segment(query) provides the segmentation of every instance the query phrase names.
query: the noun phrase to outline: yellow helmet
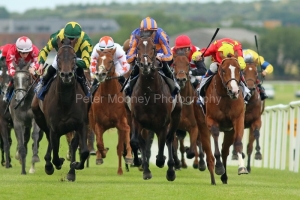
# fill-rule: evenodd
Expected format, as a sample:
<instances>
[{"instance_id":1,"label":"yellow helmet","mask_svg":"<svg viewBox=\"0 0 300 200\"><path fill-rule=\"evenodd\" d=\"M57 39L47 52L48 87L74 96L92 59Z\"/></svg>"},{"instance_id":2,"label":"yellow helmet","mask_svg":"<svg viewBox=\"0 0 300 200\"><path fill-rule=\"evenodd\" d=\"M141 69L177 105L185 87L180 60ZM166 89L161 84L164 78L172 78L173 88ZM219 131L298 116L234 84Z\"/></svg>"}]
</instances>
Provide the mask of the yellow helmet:
<instances>
[{"instance_id":1,"label":"yellow helmet","mask_svg":"<svg viewBox=\"0 0 300 200\"><path fill-rule=\"evenodd\" d=\"M192 60L194 60L195 61L197 57L202 55L203 54L199 51L195 51L197 52L194 52L192 56Z\"/></svg>"},{"instance_id":2,"label":"yellow helmet","mask_svg":"<svg viewBox=\"0 0 300 200\"><path fill-rule=\"evenodd\" d=\"M223 43L221 47L219 47L218 52L223 52L223 56L226 57L230 54L233 55L234 55L234 51L233 46L227 43Z\"/></svg>"},{"instance_id":3,"label":"yellow helmet","mask_svg":"<svg viewBox=\"0 0 300 200\"><path fill-rule=\"evenodd\" d=\"M246 64L243 57L239 56L238 59L237 59L241 69L242 71L246 66Z\"/></svg>"}]
</instances>

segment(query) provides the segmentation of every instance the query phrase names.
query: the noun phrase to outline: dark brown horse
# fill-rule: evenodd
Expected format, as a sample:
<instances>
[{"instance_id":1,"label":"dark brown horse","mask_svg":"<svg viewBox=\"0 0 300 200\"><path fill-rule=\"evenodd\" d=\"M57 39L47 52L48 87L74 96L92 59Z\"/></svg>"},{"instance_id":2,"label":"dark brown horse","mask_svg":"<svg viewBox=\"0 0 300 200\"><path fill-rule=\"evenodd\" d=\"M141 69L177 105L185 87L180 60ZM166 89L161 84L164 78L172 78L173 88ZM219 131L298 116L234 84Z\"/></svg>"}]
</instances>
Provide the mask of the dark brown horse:
<instances>
[{"instance_id":1,"label":"dark brown horse","mask_svg":"<svg viewBox=\"0 0 300 200\"><path fill-rule=\"evenodd\" d=\"M248 63L247 62L246 67L243 71L244 75L247 85L251 92L251 98L246 106L245 119L244 128L249 128L249 141L247 147L247 153L248 157L247 162L247 168L248 172L251 172L251 166L250 160L251 162L251 156L253 149L253 143L255 139L256 141L256 148L255 158L256 160L260 160L262 159L262 155L261 155L259 142L261 123L261 116L264 110L264 101L261 101L260 96L257 85L256 85L258 77L258 71L255 63ZM237 155L234 151L233 157L237 159Z\"/></svg>"},{"instance_id":2,"label":"dark brown horse","mask_svg":"<svg viewBox=\"0 0 300 200\"><path fill-rule=\"evenodd\" d=\"M138 37L137 52L137 67L139 67L139 77L133 89L131 97L128 101L130 105L134 130L131 142L136 143L138 137L138 146L140 147L142 156L143 177L145 180L153 178L149 166L149 161L146 154L146 138L144 133L146 129L155 132L158 138L158 154L156 158L156 165L161 168L163 167L165 162L164 151L165 144L167 145L168 151L168 163L167 161L168 168L166 176L167 180L174 181L176 177L174 169L175 163L173 157L173 143L175 132L180 120L181 105L180 98L180 94L177 95L174 100L171 94L170 89L166 82L159 72L160 67L156 64L156 46L151 35L151 37Z\"/></svg>"},{"instance_id":3,"label":"dark brown horse","mask_svg":"<svg viewBox=\"0 0 300 200\"><path fill-rule=\"evenodd\" d=\"M198 128L196 120L194 114L194 102L196 97L194 89L190 81L189 74L190 65L187 57L184 52L178 52L173 55L173 60L174 75L177 81L180 86L180 93L182 100L182 108L180 122L177 128L183 131L188 131L190 136L190 147L187 151L187 158L191 159L191 158L195 157L193 166L198 168L198 152L196 148L196 144L198 135ZM178 140L180 141L181 161L183 167L187 166L186 165L184 158L183 138L180 138L180 134L176 134L175 140L174 147L178 146ZM175 148L177 153L177 148Z\"/></svg>"},{"instance_id":4,"label":"dark brown horse","mask_svg":"<svg viewBox=\"0 0 300 200\"><path fill-rule=\"evenodd\" d=\"M204 152L206 152L206 156L208 168L211 176L211 184L215 185L214 170L214 158L211 149L210 137L210 133L206 125L205 121L205 117L200 106L196 102L196 92L190 81L189 73L190 67L189 61L186 55L181 52L177 52L173 56L174 61L173 62L174 74L181 88L180 92L182 100L182 108L180 122L177 129L188 131L190 135L190 147L188 152L187 150L187 157L191 158L195 156L194 164L194 168L197 167L200 171L204 171L206 168L205 163L203 159L204 155ZM180 142L180 150L183 155L183 138L177 138ZM176 138L174 146L178 145ZM181 159L183 165L185 160ZM200 155L200 161L197 159ZM203 153L202 146L204 150ZM177 148L174 149L177 151Z\"/></svg>"},{"instance_id":5,"label":"dark brown horse","mask_svg":"<svg viewBox=\"0 0 300 200\"><path fill-rule=\"evenodd\" d=\"M107 150L104 146L103 135L105 131L111 128L117 128L118 132L118 143L117 147L118 163L118 168L117 172L119 175L123 175L122 164L122 154L125 144L127 154L125 157L125 161L127 164L131 164L133 160L132 158L130 142L130 128L127 121L127 115L124 103L124 100L122 92L120 92L121 86L118 81L116 73L115 73L114 56L116 49L112 50L104 51L97 51L99 55L97 62L98 64L96 70L95 76L100 84L95 93L93 97L93 102L90 109L89 113L89 117L90 125L92 129L96 136L97 146L98 150L96 154L96 164L102 164L103 160L106 156Z\"/></svg>"},{"instance_id":6,"label":"dark brown horse","mask_svg":"<svg viewBox=\"0 0 300 200\"><path fill-rule=\"evenodd\" d=\"M36 121L41 128L45 131L48 142L48 146L46 154L44 158L46 162L45 167L45 171L48 175L52 175L54 171L53 164L54 164L57 170L61 169L65 158L59 158L59 151L60 137L66 133L74 131L76 132L71 142L72 148L72 159L69 172L68 171L67 179L71 181L75 181L75 169L80 170L84 168L84 164L89 155L87 144L88 111L90 101L88 97L86 97L82 88L76 79L76 55L72 44L70 40L66 38L61 43L58 38L57 67L58 67L56 77L53 81L43 101L38 100L36 96L34 98L32 102L32 107ZM79 144L80 142L80 162L75 162L75 152ZM51 163L51 152L53 152L53 158Z\"/></svg>"},{"instance_id":7,"label":"dark brown horse","mask_svg":"<svg viewBox=\"0 0 300 200\"><path fill-rule=\"evenodd\" d=\"M0 98L0 138L1 158L1 165L7 167L5 168L9 168L13 166L11 164L10 151L10 147L12 142L11 135L11 131L13 127L13 122L10 113L7 108L9 104L5 101L3 101L3 96L6 95L2 92L1 91ZM0 64L2 68L2 73L0 82L1 86L0 86L2 91L5 91L7 87L7 83L9 82L9 76L7 73L7 67L5 63L1 60L0 59Z\"/></svg>"},{"instance_id":8,"label":"dark brown horse","mask_svg":"<svg viewBox=\"0 0 300 200\"><path fill-rule=\"evenodd\" d=\"M227 158L229 154L229 147L234 143L234 148L238 154L239 164L238 174L247 174L248 172L244 164L244 160L242 156L242 152L243 148L242 144L242 140L244 129L244 119L245 107L244 100L238 85L240 81L240 67L235 57L227 57L222 60L222 62L218 68L218 72L212 79L210 84L208 85L204 99L206 104L206 123L213 137L215 146L216 172L218 175L222 175L221 179L224 184L227 184L228 177L226 172ZM224 132L224 138L222 146L222 154L220 153L218 139L220 130ZM223 166L220 158L221 154L222 156Z\"/></svg>"}]
</instances>

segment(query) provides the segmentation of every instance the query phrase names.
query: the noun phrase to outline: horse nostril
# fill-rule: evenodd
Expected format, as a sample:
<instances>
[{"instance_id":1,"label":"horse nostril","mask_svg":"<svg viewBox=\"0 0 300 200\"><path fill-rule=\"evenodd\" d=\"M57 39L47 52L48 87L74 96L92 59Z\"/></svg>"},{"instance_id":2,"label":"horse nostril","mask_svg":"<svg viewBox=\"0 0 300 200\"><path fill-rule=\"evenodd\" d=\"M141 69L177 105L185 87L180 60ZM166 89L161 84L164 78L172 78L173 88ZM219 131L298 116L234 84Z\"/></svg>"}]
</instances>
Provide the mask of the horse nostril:
<instances>
[{"instance_id":1,"label":"horse nostril","mask_svg":"<svg viewBox=\"0 0 300 200\"><path fill-rule=\"evenodd\" d=\"M186 82L187 80L187 78L183 78L183 81Z\"/></svg>"},{"instance_id":2,"label":"horse nostril","mask_svg":"<svg viewBox=\"0 0 300 200\"><path fill-rule=\"evenodd\" d=\"M100 74L97 72L94 74L98 76Z\"/></svg>"},{"instance_id":3,"label":"horse nostril","mask_svg":"<svg viewBox=\"0 0 300 200\"><path fill-rule=\"evenodd\" d=\"M72 77L73 73L71 72L69 72L68 75L68 77Z\"/></svg>"},{"instance_id":4,"label":"horse nostril","mask_svg":"<svg viewBox=\"0 0 300 200\"><path fill-rule=\"evenodd\" d=\"M65 77L65 75L62 71L60 74L61 77Z\"/></svg>"},{"instance_id":5,"label":"horse nostril","mask_svg":"<svg viewBox=\"0 0 300 200\"><path fill-rule=\"evenodd\" d=\"M107 74L105 73L101 73L101 76L105 76Z\"/></svg>"}]
</instances>

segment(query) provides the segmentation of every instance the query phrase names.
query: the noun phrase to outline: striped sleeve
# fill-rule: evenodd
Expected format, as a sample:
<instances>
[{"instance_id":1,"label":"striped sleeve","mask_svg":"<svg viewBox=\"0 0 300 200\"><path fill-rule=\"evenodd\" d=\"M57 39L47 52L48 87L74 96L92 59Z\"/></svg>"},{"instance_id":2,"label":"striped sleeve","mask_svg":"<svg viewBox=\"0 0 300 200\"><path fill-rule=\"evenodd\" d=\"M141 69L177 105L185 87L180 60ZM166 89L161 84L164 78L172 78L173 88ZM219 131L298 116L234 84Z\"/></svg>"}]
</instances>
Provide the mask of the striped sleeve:
<instances>
[{"instance_id":1,"label":"striped sleeve","mask_svg":"<svg viewBox=\"0 0 300 200\"><path fill-rule=\"evenodd\" d=\"M163 61L170 61L174 58L173 57L170 46L169 45L168 37L164 31L162 31L159 38L159 42L164 53L165 54L161 57Z\"/></svg>"},{"instance_id":2,"label":"striped sleeve","mask_svg":"<svg viewBox=\"0 0 300 200\"><path fill-rule=\"evenodd\" d=\"M129 48L126 58L127 59L127 63L129 63L133 62L134 58L136 57L137 49L136 50L137 46L137 38L135 37L135 33L133 32L130 37Z\"/></svg>"},{"instance_id":3,"label":"striped sleeve","mask_svg":"<svg viewBox=\"0 0 300 200\"><path fill-rule=\"evenodd\" d=\"M50 38L47 43L46 46L43 47L40 51L38 57L38 63L44 64L46 62L48 55L51 51L53 48L57 48L57 36L59 32L59 31L55 33L50 36Z\"/></svg>"}]
</instances>

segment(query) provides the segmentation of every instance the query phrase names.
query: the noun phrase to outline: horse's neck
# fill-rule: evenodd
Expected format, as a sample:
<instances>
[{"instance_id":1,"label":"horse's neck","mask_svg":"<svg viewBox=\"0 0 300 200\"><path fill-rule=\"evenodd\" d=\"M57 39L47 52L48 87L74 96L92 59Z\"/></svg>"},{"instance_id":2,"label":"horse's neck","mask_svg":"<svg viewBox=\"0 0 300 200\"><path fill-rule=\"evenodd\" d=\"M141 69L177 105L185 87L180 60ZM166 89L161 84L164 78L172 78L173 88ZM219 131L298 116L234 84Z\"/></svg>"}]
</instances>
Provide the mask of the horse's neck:
<instances>
[{"instance_id":1,"label":"horse's neck","mask_svg":"<svg viewBox=\"0 0 300 200\"><path fill-rule=\"evenodd\" d=\"M223 84L222 80L219 74L217 73L214 77L213 79L215 80L213 81L212 82L214 89L215 90L217 95L220 96L227 96L227 91L224 85Z\"/></svg>"},{"instance_id":2,"label":"horse's neck","mask_svg":"<svg viewBox=\"0 0 300 200\"><path fill-rule=\"evenodd\" d=\"M56 87L56 92L59 98L59 102L63 104L65 106L71 105L71 102L76 101L76 93L77 81L75 80L73 80L74 82L70 84L63 84L62 80L58 77L57 77L55 82L56 84L55 89Z\"/></svg>"},{"instance_id":3,"label":"horse's neck","mask_svg":"<svg viewBox=\"0 0 300 200\"><path fill-rule=\"evenodd\" d=\"M120 90L120 85L117 79L109 79L111 80L107 80L100 84L100 90L102 94L115 94L119 92Z\"/></svg>"},{"instance_id":4,"label":"horse's neck","mask_svg":"<svg viewBox=\"0 0 300 200\"><path fill-rule=\"evenodd\" d=\"M180 95L183 97L191 97L195 95L195 92L191 83L189 79L186 83L185 87L184 88L180 90Z\"/></svg>"}]
</instances>

